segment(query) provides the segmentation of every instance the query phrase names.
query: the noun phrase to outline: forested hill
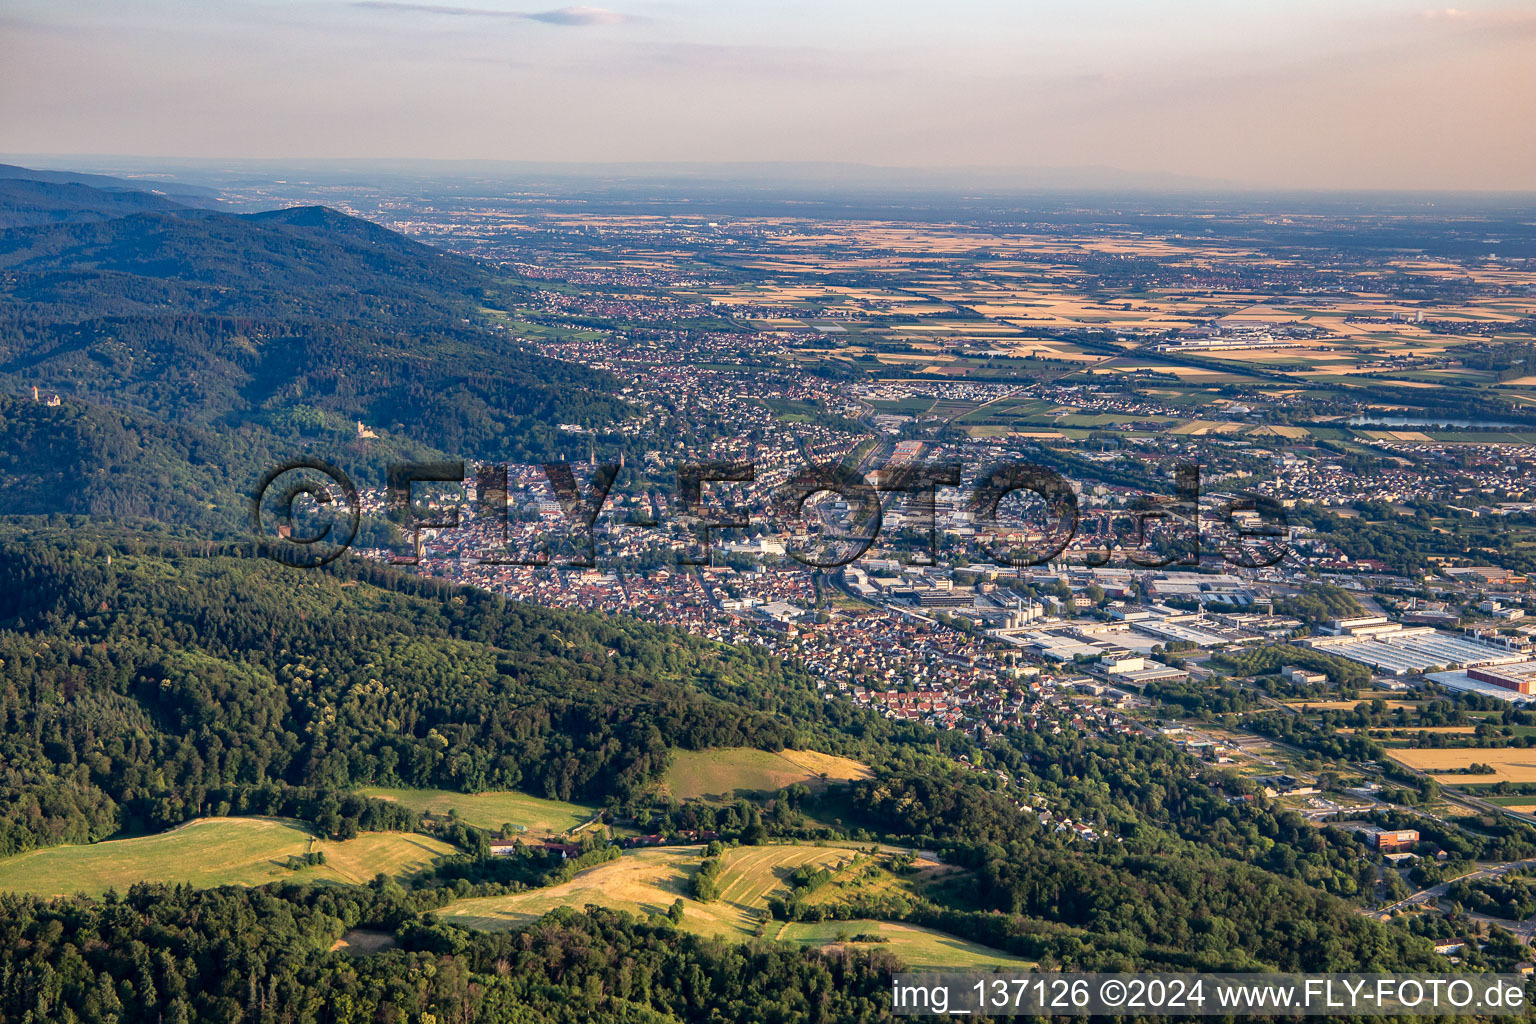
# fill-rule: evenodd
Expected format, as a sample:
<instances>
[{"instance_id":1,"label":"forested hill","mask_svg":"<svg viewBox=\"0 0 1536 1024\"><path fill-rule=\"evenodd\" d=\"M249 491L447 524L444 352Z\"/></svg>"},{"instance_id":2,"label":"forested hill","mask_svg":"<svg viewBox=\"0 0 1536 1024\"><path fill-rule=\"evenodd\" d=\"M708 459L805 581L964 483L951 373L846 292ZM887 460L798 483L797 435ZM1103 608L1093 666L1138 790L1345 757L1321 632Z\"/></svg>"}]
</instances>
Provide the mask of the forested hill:
<instances>
[{"instance_id":1,"label":"forested hill","mask_svg":"<svg viewBox=\"0 0 1536 1024\"><path fill-rule=\"evenodd\" d=\"M20 224L0 230L0 393L30 400L32 389L77 405L77 418L101 420L106 406L135 421L134 432L147 440L144 467L125 466L116 507L182 514L147 493L170 479L197 475L176 464L195 436L226 446L223 505L232 504L271 464L308 449L330 459L370 457L367 450L424 447L456 457L517 460L556 456L572 444L561 422L604 428L627 415L611 376L543 357L477 320L483 295L497 285L483 268L358 219L316 206L242 216L185 207L151 194L9 178L0 180L0 225ZM59 511L72 506L70 494L47 486L48 475L83 478L100 473L85 444L77 461L55 463L13 492L0 492L0 515L34 511L39 496ZM28 443L7 431L25 428L25 417L14 409L0 419L0 450L21 451ZM358 442L358 420L380 437L373 445Z\"/></svg>"},{"instance_id":2,"label":"forested hill","mask_svg":"<svg viewBox=\"0 0 1536 1024\"><path fill-rule=\"evenodd\" d=\"M934 743L967 744L821 697L809 676L758 649L721 646L634 621L543 609L349 560L308 572L214 550L125 537L57 532L0 545L0 855L131 830L157 831L203 815L279 814L302 817L330 835L409 824L354 791L364 785L472 790L513 788L638 812L674 748L809 746L858 756L878 766L875 778L826 795L820 818L844 817L865 836L938 851L959 874L927 898L850 904L860 915L910 920L1033 959L1120 969L1141 965L1354 970L1430 963L1427 943L1370 921L1324 890L1353 892L1362 850L1345 833L1323 833L1282 808L1228 801L1188 756L1157 740L1029 733L967 754L1002 766L1022 789L1001 788L993 772L966 772L933 757ZM1026 789L1115 836L1087 845L1058 837L1014 803ZM676 827L717 827L719 811L693 805L651 807ZM776 808L773 827L826 829Z\"/></svg>"},{"instance_id":3,"label":"forested hill","mask_svg":"<svg viewBox=\"0 0 1536 1024\"><path fill-rule=\"evenodd\" d=\"M144 212L164 212L182 209L181 205L165 197L142 191L119 191L107 192L76 183L55 183L33 180L0 177L0 229L60 223L97 221Z\"/></svg>"},{"instance_id":4,"label":"forested hill","mask_svg":"<svg viewBox=\"0 0 1536 1024\"><path fill-rule=\"evenodd\" d=\"M1014 804L1021 790L932 759L934 734L821 698L808 676L756 649L723 647L629 620L542 609L348 560L313 571L149 541L55 533L0 547L0 854L102 838L123 828L154 832L201 815L280 814L302 817L327 834L405 825L354 791L364 785L472 790L516 787L533 794L582 799L636 813L673 748L810 746L859 756L879 766L875 777L826 796L819 817L844 816L868 837L939 851L956 874L926 898L864 894L849 913L934 927L1024 957L1077 966L1319 970L1433 965L1427 942L1369 920L1323 889L1349 890L1367 864L1347 834L1319 831L1283 808L1229 802L1188 756L1157 740L1029 733L988 749L1018 784L1118 836L1087 845L1058 837ZM349 916L396 933L405 945L459 956L495 943L448 928L415 935L405 906ZM90 918L94 903L61 908L15 905L39 942L50 915ZM310 893L271 891L250 897L284 916L288 900L310 906ZM652 808L678 828L692 815L733 813L692 805ZM775 828L825 830L780 807L768 818ZM419 910L448 897L429 878L413 897ZM495 866L469 859L459 867L483 882Z\"/></svg>"},{"instance_id":5,"label":"forested hill","mask_svg":"<svg viewBox=\"0 0 1536 1024\"><path fill-rule=\"evenodd\" d=\"M245 465L251 473L271 450L271 437L262 445L250 430L223 432L162 421L148 414L71 401L55 406L0 394L0 510L16 516L89 516L124 521L150 520L159 523L217 523L234 530L246 514L245 505L231 487L230 473Z\"/></svg>"},{"instance_id":6,"label":"forested hill","mask_svg":"<svg viewBox=\"0 0 1536 1024\"><path fill-rule=\"evenodd\" d=\"M326 570L299 571L254 558L207 556L132 542L34 538L0 548L0 855L55 842L96 840L126 827L155 830L201 815L272 804L284 786L340 791L365 784L477 790L516 788L561 799L623 797L655 778L671 747L754 746L776 749L798 741L840 742L831 724L850 711L827 705L804 676L755 649L721 647L637 622L536 608L351 561Z\"/></svg>"},{"instance_id":7,"label":"forested hill","mask_svg":"<svg viewBox=\"0 0 1536 1024\"><path fill-rule=\"evenodd\" d=\"M147 193L161 196L184 205L210 207L219 206L218 192L214 188L158 178L128 178L111 175L63 170L37 169L10 164L0 163L0 181L15 179L58 185L82 185L96 190L117 193Z\"/></svg>"},{"instance_id":8,"label":"forested hill","mask_svg":"<svg viewBox=\"0 0 1536 1024\"><path fill-rule=\"evenodd\" d=\"M99 314L212 313L276 319L300 317L414 328L467 311L485 278L474 264L368 223L320 208L298 208L262 214L238 215L173 207L84 223L61 223L12 228L0 235L0 271L6 274L8 299L43 319L75 319ZM122 194L97 193L107 204L120 204ZM74 192L97 192L77 185Z\"/></svg>"}]
</instances>

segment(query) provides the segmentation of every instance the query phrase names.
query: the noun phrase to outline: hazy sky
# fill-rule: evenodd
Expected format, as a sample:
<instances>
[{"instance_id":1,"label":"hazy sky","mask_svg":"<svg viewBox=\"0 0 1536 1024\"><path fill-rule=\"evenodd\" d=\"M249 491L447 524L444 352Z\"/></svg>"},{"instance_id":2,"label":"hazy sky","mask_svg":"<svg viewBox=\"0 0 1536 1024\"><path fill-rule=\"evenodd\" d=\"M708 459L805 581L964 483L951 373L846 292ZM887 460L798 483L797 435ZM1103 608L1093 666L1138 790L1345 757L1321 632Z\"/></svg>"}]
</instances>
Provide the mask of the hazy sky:
<instances>
[{"instance_id":1,"label":"hazy sky","mask_svg":"<svg viewBox=\"0 0 1536 1024\"><path fill-rule=\"evenodd\" d=\"M501 0L443 3L372 0L5 0L0 28L0 148L15 153L233 157L405 157L575 161L847 161L891 166L1104 166L1258 185L1387 188L1536 188L1536 2L1459 0L1458 9L1389 0L758 0L602 0L611 6L550 8Z\"/></svg>"}]
</instances>

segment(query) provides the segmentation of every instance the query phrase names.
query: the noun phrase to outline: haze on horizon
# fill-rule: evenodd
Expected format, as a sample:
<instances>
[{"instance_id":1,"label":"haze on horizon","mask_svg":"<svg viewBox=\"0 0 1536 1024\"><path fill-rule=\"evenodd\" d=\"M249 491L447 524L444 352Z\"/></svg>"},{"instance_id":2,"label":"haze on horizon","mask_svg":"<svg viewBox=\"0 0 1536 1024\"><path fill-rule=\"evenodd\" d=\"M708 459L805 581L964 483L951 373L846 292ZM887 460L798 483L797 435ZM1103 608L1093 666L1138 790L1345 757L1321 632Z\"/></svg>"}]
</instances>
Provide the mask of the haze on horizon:
<instances>
[{"instance_id":1,"label":"haze on horizon","mask_svg":"<svg viewBox=\"0 0 1536 1024\"><path fill-rule=\"evenodd\" d=\"M603 0L607 7L550 7L510 0L457 0L447 3L382 0L238 0L212 8L185 0L11 0L0 20L0 133L9 152L257 159L420 159L579 162L839 162L913 168L1112 167L1133 174L1182 176L1258 188L1532 189L1536 176L1536 7L1499 0L1459 0L1457 9L1401 0L1022 0L970 0L942 5L901 0L845 0L834 6L799 0Z\"/></svg>"}]
</instances>

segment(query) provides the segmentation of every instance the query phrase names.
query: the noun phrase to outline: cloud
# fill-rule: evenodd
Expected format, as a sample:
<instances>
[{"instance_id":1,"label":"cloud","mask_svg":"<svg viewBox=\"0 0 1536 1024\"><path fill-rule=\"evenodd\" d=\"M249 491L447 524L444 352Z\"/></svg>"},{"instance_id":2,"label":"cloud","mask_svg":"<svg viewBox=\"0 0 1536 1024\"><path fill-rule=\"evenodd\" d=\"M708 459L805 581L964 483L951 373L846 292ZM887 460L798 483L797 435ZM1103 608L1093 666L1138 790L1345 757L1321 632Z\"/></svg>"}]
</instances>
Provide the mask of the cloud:
<instances>
[{"instance_id":1,"label":"cloud","mask_svg":"<svg viewBox=\"0 0 1536 1024\"><path fill-rule=\"evenodd\" d=\"M1443 33L1447 36L1460 36L1470 39L1479 38L1497 43L1505 43L1536 35L1536 11L1528 8L1501 8L1473 11L1456 8L1441 8L1420 11L1421 19L1440 27L1426 30Z\"/></svg>"},{"instance_id":2,"label":"cloud","mask_svg":"<svg viewBox=\"0 0 1536 1024\"><path fill-rule=\"evenodd\" d=\"M842 76L860 62L850 59L848 54L809 46L749 45L672 42L639 47L629 52L625 58L632 64L673 70L704 71L721 73Z\"/></svg>"},{"instance_id":3,"label":"cloud","mask_svg":"<svg viewBox=\"0 0 1536 1024\"><path fill-rule=\"evenodd\" d=\"M399 2L392 0L358 0L352 6L366 9L408 13L425 13L454 16L483 17L537 22L563 26L592 26L625 23L635 19L617 12L599 8L577 6L541 11L528 12L419 3Z\"/></svg>"},{"instance_id":4,"label":"cloud","mask_svg":"<svg viewBox=\"0 0 1536 1024\"><path fill-rule=\"evenodd\" d=\"M1509 29L1526 29L1536 22L1536 12L1524 7L1471 11L1452 7L1420 11L1420 16L1427 21L1449 23L1468 29L1486 29L1495 31Z\"/></svg>"},{"instance_id":5,"label":"cloud","mask_svg":"<svg viewBox=\"0 0 1536 1024\"><path fill-rule=\"evenodd\" d=\"M571 26L585 26L623 23L630 20L626 15L604 9L580 6L526 14L527 19L553 24Z\"/></svg>"}]
</instances>

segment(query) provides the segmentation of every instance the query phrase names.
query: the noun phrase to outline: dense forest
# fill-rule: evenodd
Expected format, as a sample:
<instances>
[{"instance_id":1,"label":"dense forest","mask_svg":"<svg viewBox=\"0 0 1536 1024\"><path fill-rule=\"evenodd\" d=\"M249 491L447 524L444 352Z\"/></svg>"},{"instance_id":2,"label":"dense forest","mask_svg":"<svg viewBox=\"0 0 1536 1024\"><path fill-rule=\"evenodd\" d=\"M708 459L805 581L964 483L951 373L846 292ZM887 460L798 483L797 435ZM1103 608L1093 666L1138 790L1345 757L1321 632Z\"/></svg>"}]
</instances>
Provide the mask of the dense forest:
<instances>
[{"instance_id":1,"label":"dense forest","mask_svg":"<svg viewBox=\"0 0 1536 1024\"><path fill-rule=\"evenodd\" d=\"M0 229L74 222L93 222L144 212L171 212L182 208L180 204L164 196L141 190L94 188L78 182L57 181L53 182L6 177L5 170L25 171L0 164Z\"/></svg>"},{"instance_id":2,"label":"dense forest","mask_svg":"<svg viewBox=\"0 0 1536 1024\"><path fill-rule=\"evenodd\" d=\"M920 843L976 868L981 887L967 897L988 909L1103 931L1109 925L1085 907L1064 902L1065 880L1040 893L1049 871L1087 871L1087 864L977 774L946 775L916 761L915 740L879 718L819 698L809 677L752 649L717 646L638 623L541 609L351 561L313 572L131 539L80 540L61 535L5 547L0 582L0 650L8 674L0 703L5 748L7 852L58 841L97 839L123 828L156 828L210 813L291 813L335 831L368 826L380 810L346 792L359 784L426 786L469 791L502 787L634 807L674 747L813 745L863 755L886 766L876 780L851 786L835 812L864 833ZM1106 833L1095 892L1169 876L1168 856L1216 858L1203 875L1242 870L1299 883L1281 902L1355 893L1363 849L1343 837L1329 841L1294 816L1227 800L1193 761L1156 740L1069 738L1033 733L971 755L986 758L1078 820L1093 821ZM1259 946L1252 955L1270 963L1284 958ZM794 823L768 815L767 832Z\"/></svg>"},{"instance_id":3,"label":"dense forest","mask_svg":"<svg viewBox=\"0 0 1536 1024\"><path fill-rule=\"evenodd\" d=\"M22 400L0 408L0 447L7 464L0 515L78 512L232 530L232 518L219 514L274 463L318 444L327 458L371 465L403 452L515 461L582 453L559 423L607 428L628 414L608 375L541 356L506 334L476 322L492 278L480 266L318 206L242 215L185 207L149 193L0 179L0 390ZM60 409L30 402L32 388L64 400ZM378 439L359 438L359 421Z\"/></svg>"},{"instance_id":4,"label":"dense forest","mask_svg":"<svg viewBox=\"0 0 1536 1024\"><path fill-rule=\"evenodd\" d=\"M1363 917L1381 857L1348 832L1314 826L1256 794L1256 787L1147 736L1014 730L983 743L824 699L811 673L751 646L723 646L637 621L544 609L347 558L308 572L262 560L236 533L245 487L273 461L313 448L374 469L394 455L527 459L562 451L561 423L612 425L628 412L605 375L541 357L478 321L488 282L481 267L319 207L236 216L169 197L69 180L26 182L0 173L0 473L0 663L0 856L166 828L206 815L297 817L340 840L364 831L429 829L459 850L405 881L199 890L143 886L97 899L0 896L0 1021L221 1022L869 1021L889 1018L888 975L900 962L882 949L805 951L765 939L731 945L676 928L683 903L643 920L600 909L563 909L512 933L470 932L433 916L453 898L555 884L619 851L591 833L571 852L530 849L492 858L488 831L452 818L445 824L357 792L362 785L524 793L586 802L650 830L719 833L693 884L714 898L724 844L849 838L935 852L948 870L934 886L774 905L783 919L879 917L934 928L1055 967L1355 970L1437 968L1429 937ZM810 747L874 764L873 777L815 793L805 785L727 804L672 800L654 786L676 749ZM1337 593L1308 591L1292 611L1313 620L1351 610ZM385 949L356 958L334 947L357 928L385 938ZM1469 901L1525 899L1511 884L1463 893ZM1510 828L1496 848L1525 850L1530 830ZM1348 740L1318 731L1283 738L1304 745ZM1245 674L1275 671L1270 660L1226 665ZM796 891L807 895L827 880L809 871ZM32 401L33 384L62 401ZM1081 838L1057 820L1092 825Z\"/></svg>"},{"instance_id":5,"label":"dense forest","mask_svg":"<svg viewBox=\"0 0 1536 1024\"><path fill-rule=\"evenodd\" d=\"M55 842L97 839L123 829L156 829L197 816L282 801L285 786L340 792L362 783L471 790L518 788L544 797L601 799L630 796L664 768L670 747L753 746L776 750L796 742L857 751L861 740L835 728L854 714L820 699L807 676L755 649L714 645L640 623L542 609L348 560L333 570L305 572L267 562L132 541L76 541L62 533L52 545L37 536L4 545L0 571L0 772L0 854ZM889 733L892 728L870 715L858 732Z\"/></svg>"},{"instance_id":6,"label":"dense forest","mask_svg":"<svg viewBox=\"0 0 1536 1024\"><path fill-rule=\"evenodd\" d=\"M249 488L267 468L279 443L270 432L257 428L221 431L160 420L147 413L69 400L55 406L0 394L0 509L10 516L86 517L159 526L195 526L218 532L247 528L248 508L241 487Z\"/></svg>"},{"instance_id":7,"label":"dense forest","mask_svg":"<svg viewBox=\"0 0 1536 1024\"><path fill-rule=\"evenodd\" d=\"M946 863L971 869L936 902L850 908L850 916L882 913L949 931L1032 958L1089 969L1256 970L1262 965L1290 970L1385 970L1389 964L1431 964L1432 953L1403 933L1367 920L1339 896L1354 897L1371 874L1370 854L1345 832L1315 829L1293 813L1257 804L1230 802L1188 758L1149 742L1124 751L1097 739L1030 738L1011 754L1024 764L1048 754L1051 766L1077 780L1071 788L1050 783L1050 770L1030 782L1078 819L1098 822L1106 835L1091 845L1063 838L1028 815L1020 815L1005 794L981 792L975 781L896 772L854 785L847 799L884 838L906 840L941 853ZM779 912L794 919L796 909L784 904ZM1096 795L1073 801L1079 790Z\"/></svg>"},{"instance_id":8,"label":"dense forest","mask_svg":"<svg viewBox=\"0 0 1536 1024\"><path fill-rule=\"evenodd\" d=\"M679 932L664 917L642 924L619 912L558 910L535 928L515 933L478 934L417 919L436 903L431 896L408 895L384 886L345 889L282 887L262 891L169 889L144 886L107 901L43 903L34 899L0 895L0 943L6 962L0 973L0 1019L26 1024L73 1021L172 1024L200 1021L349 1024L382 1021L637 1024L689 1021L756 1021L765 1024L879 1020L889 1018L888 974L895 962L883 953L817 953L772 946L734 946ZM398 935L399 947L362 959L326 950L351 927L384 929Z\"/></svg>"},{"instance_id":9,"label":"dense forest","mask_svg":"<svg viewBox=\"0 0 1536 1024\"><path fill-rule=\"evenodd\" d=\"M599 392L609 383L600 374L533 354L495 331L423 320L407 331L334 321L282 320L158 312L49 322L26 319L0 320L0 372L18 385L60 390L64 396L125 407L172 423L229 429L260 425L280 438L337 435L344 440L355 437L358 419L373 429L433 443L438 448L465 457L531 459L561 450L557 423L605 424L624 415L622 404Z\"/></svg>"},{"instance_id":10,"label":"dense forest","mask_svg":"<svg viewBox=\"0 0 1536 1024\"><path fill-rule=\"evenodd\" d=\"M731 842L759 842L804 830L798 806L852 834L933 849L964 874L931 895L819 912L911 921L1055 965L1107 968L1369 970L1435 964L1426 940L1366 919L1350 906L1373 855L1345 833L1318 829L1263 802L1230 802L1223 791L1239 786L1157 740L1029 733L964 753L996 771L970 772L917 753L921 737L819 696L807 677L752 650L725 648L632 622L527 607L348 560L307 573L214 550L129 538L59 534L6 545L0 587L0 735L4 735L4 838L8 852L54 841L90 841L125 827L158 828L202 814L255 813L301 816L336 835L417 823L348 791L362 782L467 789L513 786L553 796L583 796L635 814L670 747L806 744L860 754L883 766L874 778L817 798L799 786L762 815L751 805L707 809L707 822ZM827 974L877 980L891 963L883 952L820 955L767 944L738 949L670 933L666 921L633 922L608 912L559 916L517 936L476 935L419 916L455 895L546 880L540 862L489 858L468 832L457 841L472 852L402 887L382 881L366 891L142 891L101 901L10 900L11 964L0 997L16 1019L48 1020L65 1005L85 1020L140 1020L146 992L166 1019L373 1020L380 1004L441 1013L467 1004L495 1019L539 1020L538 1012L627 1013L626 991L683 1020L731 1019L716 999L745 998L726 965L750 961L791 987L752 1019L864 1019L881 1015L865 988L800 988ZM1089 845L1058 835L1015 806L1021 793L1036 793L1076 820L1094 822L1102 837ZM325 951L344 930L357 926L391 933L399 948L358 961ZM613 974L615 953L592 954L585 969L569 961L570 945L634 952L630 973ZM424 961L455 982L445 988L412 972ZM646 973L638 946L676 960ZM699 972L689 987L655 980L667 971ZM546 976L534 949L565 949ZM688 828L684 806L656 807Z\"/></svg>"}]
</instances>

